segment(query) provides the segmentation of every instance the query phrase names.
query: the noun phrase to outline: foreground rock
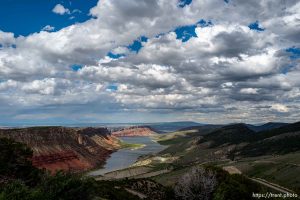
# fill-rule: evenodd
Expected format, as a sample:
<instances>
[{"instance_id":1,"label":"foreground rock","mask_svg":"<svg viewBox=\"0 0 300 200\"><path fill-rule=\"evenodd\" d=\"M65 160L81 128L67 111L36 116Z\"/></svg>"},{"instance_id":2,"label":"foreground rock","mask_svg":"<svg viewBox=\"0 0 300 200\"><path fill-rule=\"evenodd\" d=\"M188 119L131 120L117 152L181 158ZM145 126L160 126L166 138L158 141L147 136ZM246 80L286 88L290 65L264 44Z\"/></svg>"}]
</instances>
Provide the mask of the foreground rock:
<instances>
[{"instance_id":1,"label":"foreground rock","mask_svg":"<svg viewBox=\"0 0 300 200\"><path fill-rule=\"evenodd\" d=\"M25 144L29 146L33 151L32 164L39 168L44 168L53 172L60 170L76 172L88 170L104 164L106 159L110 156L111 153L120 148L120 141L115 137L110 135L110 132L105 128L77 128L55 127L34 127L30 128L10 129L0 129L0 137L6 137Z\"/></svg>"}]
</instances>

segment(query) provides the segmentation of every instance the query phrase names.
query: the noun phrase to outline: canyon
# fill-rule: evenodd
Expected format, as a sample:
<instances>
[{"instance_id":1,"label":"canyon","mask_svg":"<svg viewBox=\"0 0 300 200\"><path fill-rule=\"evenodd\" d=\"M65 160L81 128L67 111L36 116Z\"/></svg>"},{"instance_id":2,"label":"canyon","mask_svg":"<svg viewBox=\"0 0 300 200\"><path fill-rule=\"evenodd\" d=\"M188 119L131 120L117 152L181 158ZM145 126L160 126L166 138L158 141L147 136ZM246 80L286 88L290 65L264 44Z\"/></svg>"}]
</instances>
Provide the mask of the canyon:
<instances>
[{"instance_id":1,"label":"canyon","mask_svg":"<svg viewBox=\"0 0 300 200\"><path fill-rule=\"evenodd\" d=\"M110 155L117 150L121 148L121 141L113 135L111 135L109 130L105 128L78 128L56 127L31 127L27 128L0 129L0 137L10 138L18 142L24 143L33 150L32 161L33 165L41 169L45 169L50 171L53 173L58 170L61 170L73 172L80 172L102 166Z\"/></svg>"}]
</instances>

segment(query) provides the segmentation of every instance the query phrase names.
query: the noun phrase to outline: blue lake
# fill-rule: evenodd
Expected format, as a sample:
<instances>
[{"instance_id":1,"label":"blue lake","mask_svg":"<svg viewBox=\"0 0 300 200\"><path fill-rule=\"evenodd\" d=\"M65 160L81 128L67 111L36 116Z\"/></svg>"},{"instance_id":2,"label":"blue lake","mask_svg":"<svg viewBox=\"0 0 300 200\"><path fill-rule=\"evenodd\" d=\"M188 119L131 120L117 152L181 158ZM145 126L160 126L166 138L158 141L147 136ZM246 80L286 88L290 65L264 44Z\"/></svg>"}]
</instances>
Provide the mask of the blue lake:
<instances>
[{"instance_id":1,"label":"blue lake","mask_svg":"<svg viewBox=\"0 0 300 200\"><path fill-rule=\"evenodd\" d=\"M146 146L142 148L136 149L132 149L128 148L124 149L121 149L116 152L114 152L111 156L106 162L106 163L103 168L104 169L100 169L90 172L89 175L93 176L102 175L108 172L118 170L129 167L137 161L138 157L144 155L158 152L164 149L166 146L161 145L154 141L149 137L120 137L120 139L127 143L132 143L145 144Z\"/></svg>"}]
</instances>

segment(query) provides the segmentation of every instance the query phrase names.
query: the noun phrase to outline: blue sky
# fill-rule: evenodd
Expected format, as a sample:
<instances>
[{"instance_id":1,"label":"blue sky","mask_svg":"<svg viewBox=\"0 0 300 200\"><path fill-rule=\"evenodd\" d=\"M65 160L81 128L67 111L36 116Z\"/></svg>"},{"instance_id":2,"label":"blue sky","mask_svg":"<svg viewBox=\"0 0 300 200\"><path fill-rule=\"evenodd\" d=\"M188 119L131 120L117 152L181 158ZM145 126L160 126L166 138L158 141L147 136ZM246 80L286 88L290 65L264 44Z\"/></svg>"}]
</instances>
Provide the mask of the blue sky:
<instances>
[{"instance_id":1,"label":"blue sky","mask_svg":"<svg viewBox=\"0 0 300 200\"><path fill-rule=\"evenodd\" d=\"M98 0L63 0L65 1L57 0L15 0L1 0L0 13L0 30L8 32L13 32L16 36L21 35L26 36L32 33L38 32L44 27L48 25L55 27L56 31L64 27L77 23L83 22L91 18L89 14L89 10L97 4ZM75 12L69 15L60 15L56 14L51 10L58 4L60 4L72 11L76 10L80 10L80 12Z\"/></svg>"},{"instance_id":2,"label":"blue sky","mask_svg":"<svg viewBox=\"0 0 300 200\"><path fill-rule=\"evenodd\" d=\"M261 27L258 21L256 21L250 24L249 25L248 27L252 30L260 31L264 31L265 29Z\"/></svg>"},{"instance_id":3,"label":"blue sky","mask_svg":"<svg viewBox=\"0 0 300 200\"><path fill-rule=\"evenodd\" d=\"M249 1L227 0L164 0L160 1L140 0L48 0L1 0L0 12L0 125L11 124L100 123L179 121L195 121L205 123L225 123L240 122L257 123L272 121L292 122L300 118L300 80L299 50L300 44L299 0L293 0L277 2L271 0L253 0Z\"/></svg>"}]
</instances>

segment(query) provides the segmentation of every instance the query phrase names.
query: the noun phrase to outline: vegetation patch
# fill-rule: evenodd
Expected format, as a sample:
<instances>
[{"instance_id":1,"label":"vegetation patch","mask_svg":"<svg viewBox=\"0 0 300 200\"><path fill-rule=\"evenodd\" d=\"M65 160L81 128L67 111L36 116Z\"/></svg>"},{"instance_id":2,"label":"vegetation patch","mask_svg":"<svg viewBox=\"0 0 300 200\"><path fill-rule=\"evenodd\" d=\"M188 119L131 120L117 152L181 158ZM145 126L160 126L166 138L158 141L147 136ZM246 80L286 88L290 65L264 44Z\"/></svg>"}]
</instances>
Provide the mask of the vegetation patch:
<instances>
[{"instance_id":1,"label":"vegetation patch","mask_svg":"<svg viewBox=\"0 0 300 200\"><path fill-rule=\"evenodd\" d=\"M146 145L144 144L130 143L126 143L122 141L121 142L121 148L128 148L133 150L136 149L144 148Z\"/></svg>"}]
</instances>

